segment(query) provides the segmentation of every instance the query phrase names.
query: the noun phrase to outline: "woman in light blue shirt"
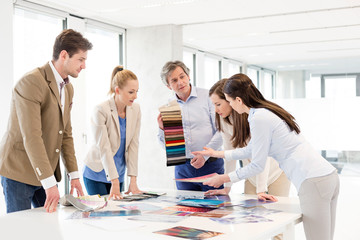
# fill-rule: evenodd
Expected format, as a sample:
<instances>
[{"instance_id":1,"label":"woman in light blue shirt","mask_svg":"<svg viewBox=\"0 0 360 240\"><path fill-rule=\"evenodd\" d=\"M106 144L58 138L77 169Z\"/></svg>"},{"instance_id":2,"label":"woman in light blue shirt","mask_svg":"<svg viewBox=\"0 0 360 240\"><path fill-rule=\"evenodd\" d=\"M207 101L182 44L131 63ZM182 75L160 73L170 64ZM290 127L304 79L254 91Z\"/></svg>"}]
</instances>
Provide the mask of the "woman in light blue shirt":
<instances>
[{"instance_id":1,"label":"woman in light blue shirt","mask_svg":"<svg viewBox=\"0 0 360 240\"><path fill-rule=\"evenodd\" d=\"M215 151L210 148L204 148L204 151L194 152L194 154L202 154L206 156L223 157L227 160L243 158L251 158L252 160L250 164L231 173L217 176L203 184L216 187L228 182L235 182L257 174L264 170L267 156L271 156L278 161L280 167L297 188L303 216L304 231L308 240L313 239L333 239L335 226L336 210L337 201L339 190L339 179L336 169L314 149L310 145L300 134L300 130L293 116L275 103L266 100L250 79L245 74L236 74L230 78L225 85L223 91L232 108L240 114L247 113L250 127L251 140L246 147L227 151Z\"/></svg>"},{"instance_id":2,"label":"woman in light blue shirt","mask_svg":"<svg viewBox=\"0 0 360 240\"><path fill-rule=\"evenodd\" d=\"M134 102L137 97L137 93L139 86L138 80L135 74L129 70L125 69L122 66L118 66L113 70L109 94L112 96L107 100L95 107L91 120L92 138L93 142L85 159L85 166L83 174L84 182L89 195L97 194L104 195L109 194L109 198L117 199L122 198L121 193L125 176L125 170L130 178L130 183L127 193L141 193L137 185L136 181L138 169L138 151L141 114L139 105Z\"/></svg>"}]
</instances>

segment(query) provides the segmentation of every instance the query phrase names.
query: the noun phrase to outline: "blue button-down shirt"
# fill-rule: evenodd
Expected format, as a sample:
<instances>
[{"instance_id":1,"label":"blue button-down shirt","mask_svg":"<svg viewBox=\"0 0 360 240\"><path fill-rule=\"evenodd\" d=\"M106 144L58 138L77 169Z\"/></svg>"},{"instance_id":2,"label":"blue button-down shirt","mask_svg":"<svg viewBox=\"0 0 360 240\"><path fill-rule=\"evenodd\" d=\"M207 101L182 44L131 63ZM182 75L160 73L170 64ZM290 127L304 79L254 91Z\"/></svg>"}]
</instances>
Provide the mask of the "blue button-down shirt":
<instances>
[{"instance_id":1,"label":"blue button-down shirt","mask_svg":"<svg viewBox=\"0 0 360 240\"><path fill-rule=\"evenodd\" d=\"M191 86L191 92L186 101L182 101L175 93L173 98L169 101L176 99L180 106L181 110L185 142L186 150L186 158L191 158L195 157L190 152L203 150L204 146L219 150L222 145L222 138L220 133L216 131L215 120L215 113L214 106L209 97L209 92L208 90ZM162 146L165 146L164 139L164 132L160 128L158 136Z\"/></svg>"}]
</instances>

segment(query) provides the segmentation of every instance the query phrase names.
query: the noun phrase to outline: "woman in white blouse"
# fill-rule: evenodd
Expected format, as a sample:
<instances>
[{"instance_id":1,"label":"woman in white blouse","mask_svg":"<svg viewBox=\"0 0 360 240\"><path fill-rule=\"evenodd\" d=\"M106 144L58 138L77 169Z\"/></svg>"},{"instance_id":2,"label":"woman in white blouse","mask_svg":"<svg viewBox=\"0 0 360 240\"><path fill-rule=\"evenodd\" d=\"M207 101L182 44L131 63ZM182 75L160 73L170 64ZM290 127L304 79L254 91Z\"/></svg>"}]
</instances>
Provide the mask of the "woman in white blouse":
<instances>
[{"instance_id":1,"label":"woman in white blouse","mask_svg":"<svg viewBox=\"0 0 360 240\"><path fill-rule=\"evenodd\" d=\"M222 79L213 85L208 93L215 108L216 115L215 117L217 130L221 133L223 141L224 150L230 150L246 146L250 138L250 129L247 120L248 114L239 114L233 109L225 98L223 91L224 84L226 83L227 79ZM284 173L279 167L278 163L273 158L268 157L264 171L245 180L245 184L244 189L246 194L257 194L259 199L264 200L275 200L277 199L270 195L281 196L289 196L290 182ZM208 191L208 194L229 194L231 183L225 183L225 189L213 190ZM225 161L225 173L229 173L236 170L236 161ZM244 166L248 165L250 163L250 159L241 159Z\"/></svg>"},{"instance_id":2,"label":"woman in white blouse","mask_svg":"<svg viewBox=\"0 0 360 240\"><path fill-rule=\"evenodd\" d=\"M245 113L249 115L248 120L250 128L251 139L246 147L233 150L223 151L217 151L207 148L203 151L195 152L192 154L202 154L206 156L223 157L227 160L250 158L252 159L250 164L231 173L216 176L203 184L216 187L228 182L234 182L254 176L264 170L269 155L278 161L280 167L297 189L301 208L303 215L303 224L307 240L324 240L333 239L335 226L337 200L339 192L339 178L336 169L314 149L310 145L300 134L300 130L293 116L275 103L266 100L250 79L245 74L237 74L228 79L223 89L226 98L234 110L240 114Z\"/></svg>"}]
</instances>

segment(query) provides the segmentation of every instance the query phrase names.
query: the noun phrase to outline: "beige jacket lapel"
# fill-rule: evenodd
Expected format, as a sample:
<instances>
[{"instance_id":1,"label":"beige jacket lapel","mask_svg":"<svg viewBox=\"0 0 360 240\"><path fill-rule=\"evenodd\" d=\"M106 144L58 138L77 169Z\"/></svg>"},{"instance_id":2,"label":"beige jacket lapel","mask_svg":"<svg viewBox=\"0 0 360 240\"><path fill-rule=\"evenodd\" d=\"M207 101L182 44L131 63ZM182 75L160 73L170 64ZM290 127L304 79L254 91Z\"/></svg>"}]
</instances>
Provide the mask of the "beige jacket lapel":
<instances>
[{"instance_id":1,"label":"beige jacket lapel","mask_svg":"<svg viewBox=\"0 0 360 240\"><path fill-rule=\"evenodd\" d=\"M68 116L69 112L69 107L68 109L69 103L69 99L70 97L66 87L64 89L65 101L64 112L62 112L61 106L61 102L59 92L59 88L56 81L54 74L49 64L45 65L46 80L48 81L50 89L55 96L56 97L59 108L59 109L62 113L62 121L64 126L66 125L65 122L66 116L63 115L67 114Z\"/></svg>"},{"instance_id":2,"label":"beige jacket lapel","mask_svg":"<svg viewBox=\"0 0 360 240\"><path fill-rule=\"evenodd\" d=\"M63 120L64 126L67 124L67 120L70 119L70 115L69 117L70 111L70 104L73 104L69 102L70 100L70 95L69 90L67 85L70 85L68 84L64 87L64 91L65 101L64 110L62 116L63 116ZM60 107L61 109L61 104Z\"/></svg>"},{"instance_id":3,"label":"beige jacket lapel","mask_svg":"<svg viewBox=\"0 0 360 240\"><path fill-rule=\"evenodd\" d=\"M120 141L121 138L120 133L120 128L119 123L118 114L114 98L112 96L109 100L110 107L112 118L112 119L114 122L116 126L116 131L119 137L118 140Z\"/></svg>"},{"instance_id":4,"label":"beige jacket lapel","mask_svg":"<svg viewBox=\"0 0 360 240\"><path fill-rule=\"evenodd\" d=\"M56 96L57 101L60 108L61 110L61 103L60 99L59 90L56 81L55 77L51 68L49 64L46 64L45 67L45 71L46 75L45 77L53 94Z\"/></svg>"}]
</instances>

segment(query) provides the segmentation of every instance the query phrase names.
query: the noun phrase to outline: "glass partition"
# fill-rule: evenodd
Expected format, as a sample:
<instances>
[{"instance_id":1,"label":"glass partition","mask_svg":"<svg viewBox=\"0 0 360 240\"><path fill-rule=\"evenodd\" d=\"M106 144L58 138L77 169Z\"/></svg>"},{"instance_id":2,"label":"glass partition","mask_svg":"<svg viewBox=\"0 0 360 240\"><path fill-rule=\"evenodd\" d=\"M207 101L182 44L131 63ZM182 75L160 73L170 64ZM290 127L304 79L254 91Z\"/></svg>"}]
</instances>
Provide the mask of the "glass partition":
<instances>
[{"instance_id":1,"label":"glass partition","mask_svg":"<svg viewBox=\"0 0 360 240\"><path fill-rule=\"evenodd\" d=\"M184 51L183 54L183 61L186 66L190 69L190 83L195 86L196 86L196 54L192 53L193 52Z\"/></svg>"},{"instance_id":2,"label":"glass partition","mask_svg":"<svg viewBox=\"0 0 360 240\"><path fill-rule=\"evenodd\" d=\"M215 83L220 79L219 75L220 73L219 64L219 60L215 58L213 58L209 56L205 56L204 59L204 78L205 76L204 82L204 86L200 86L207 89L210 89L213 85Z\"/></svg>"}]
</instances>

